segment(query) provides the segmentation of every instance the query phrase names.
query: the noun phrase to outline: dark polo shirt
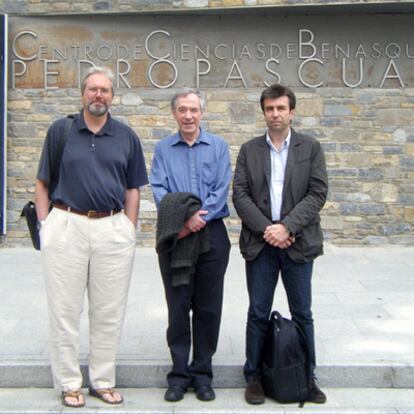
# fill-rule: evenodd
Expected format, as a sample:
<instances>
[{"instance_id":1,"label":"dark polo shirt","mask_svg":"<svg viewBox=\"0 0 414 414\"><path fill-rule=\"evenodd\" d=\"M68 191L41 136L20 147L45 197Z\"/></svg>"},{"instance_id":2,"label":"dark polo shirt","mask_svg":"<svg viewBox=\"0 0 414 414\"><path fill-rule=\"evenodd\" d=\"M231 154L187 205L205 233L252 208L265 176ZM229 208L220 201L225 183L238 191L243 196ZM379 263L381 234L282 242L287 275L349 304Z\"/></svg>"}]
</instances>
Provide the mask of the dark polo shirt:
<instances>
[{"instance_id":1,"label":"dark polo shirt","mask_svg":"<svg viewBox=\"0 0 414 414\"><path fill-rule=\"evenodd\" d=\"M91 210L101 211L124 208L125 196L125 189L138 188L148 183L148 180L143 153L139 139L131 128L109 116L102 130L95 134L88 129L83 118L83 111L75 116L63 154L59 172L59 181L51 196L51 201L60 201L76 209L84 211ZM50 155L55 153L53 149L57 141L63 134L65 119L60 119L52 124L48 131L39 165L37 178L50 183Z\"/></svg>"}]
</instances>

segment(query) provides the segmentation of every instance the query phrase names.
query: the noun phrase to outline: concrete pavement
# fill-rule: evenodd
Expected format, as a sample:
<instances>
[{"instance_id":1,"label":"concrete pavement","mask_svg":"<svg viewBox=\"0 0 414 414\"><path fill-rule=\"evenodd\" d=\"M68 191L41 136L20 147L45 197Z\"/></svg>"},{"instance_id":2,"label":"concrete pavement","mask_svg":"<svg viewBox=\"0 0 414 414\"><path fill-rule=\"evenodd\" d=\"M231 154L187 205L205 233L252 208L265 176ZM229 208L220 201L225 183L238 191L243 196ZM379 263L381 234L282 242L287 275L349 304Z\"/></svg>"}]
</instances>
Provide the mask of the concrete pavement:
<instances>
[{"instance_id":1,"label":"concrete pavement","mask_svg":"<svg viewBox=\"0 0 414 414\"><path fill-rule=\"evenodd\" d=\"M414 247L387 246L383 247L338 247L327 244L324 255L315 261L313 289L319 383L324 387L333 388L332 395L345 395L355 388L371 389L377 387L405 389L404 394L414 408L414 400L410 388L414 388ZM0 405L2 409L9 387L51 387L47 345L47 314L39 253L29 248L0 248ZM165 386L165 374L169 369L170 358L165 338L167 314L163 290L154 250L150 248L137 248L124 331L118 354L118 386L130 388L148 388L147 393L163 394L158 388ZM214 360L215 370L214 384L223 395L242 395L240 390L227 390L243 386L241 367L244 359L244 333L248 299L246 291L243 261L239 254L237 246L233 246L229 268L226 276L223 315L219 347ZM86 308L81 325L81 360L86 362L88 349ZM283 289L280 284L276 294L274 307L288 315ZM157 406L156 412L164 412L161 406ZM390 403L387 409L396 409ZM36 390L47 393L53 390ZM23 395L30 391L21 389ZM338 402L332 409L339 408ZM183 412L190 412L183 406Z\"/></svg>"},{"instance_id":2,"label":"concrete pavement","mask_svg":"<svg viewBox=\"0 0 414 414\"><path fill-rule=\"evenodd\" d=\"M81 409L71 409L62 406L56 392L50 388L34 389L0 389L0 414L52 414L67 413L90 414L94 413L105 414L221 414L269 414L273 413L284 414L414 414L414 390L400 389L380 389L366 388L362 389L346 388L333 388L325 389L329 399L326 404L320 405L307 403L303 408L299 408L297 404L280 404L268 399L265 404L258 406L248 405L244 400L242 389L216 389L217 400L210 402L201 402L197 400L193 392L188 392L183 400L177 403L168 403L163 400L164 390L159 388L121 389L126 402L119 406L110 406L86 395L86 406Z\"/></svg>"}]
</instances>

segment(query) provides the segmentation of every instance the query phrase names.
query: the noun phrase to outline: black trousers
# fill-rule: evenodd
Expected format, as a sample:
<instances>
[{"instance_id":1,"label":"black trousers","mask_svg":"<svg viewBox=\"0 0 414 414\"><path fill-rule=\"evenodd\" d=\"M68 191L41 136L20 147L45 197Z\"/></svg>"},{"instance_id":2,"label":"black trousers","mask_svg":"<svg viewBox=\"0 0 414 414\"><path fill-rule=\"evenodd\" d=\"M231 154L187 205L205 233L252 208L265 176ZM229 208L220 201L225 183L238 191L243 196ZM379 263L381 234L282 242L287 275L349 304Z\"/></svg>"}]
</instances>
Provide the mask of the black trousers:
<instances>
[{"instance_id":1,"label":"black trousers","mask_svg":"<svg viewBox=\"0 0 414 414\"><path fill-rule=\"evenodd\" d=\"M164 256L159 254L159 263L164 285L168 311L168 319L167 340L172 359L172 369L167 376L169 386L178 385L185 389L191 386L198 387L202 385L210 385L212 380L212 358L217 348L222 308L224 275L228 264L230 248L230 243L225 226L221 218L208 223L210 244L210 250L199 256L195 272L189 285L171 287L171 274L167 265L169 260ZM189 364L191 344L193 348L192 362ZM192 317L190 322L190 312L192 312Z\"/></svg>"}]
</instances>

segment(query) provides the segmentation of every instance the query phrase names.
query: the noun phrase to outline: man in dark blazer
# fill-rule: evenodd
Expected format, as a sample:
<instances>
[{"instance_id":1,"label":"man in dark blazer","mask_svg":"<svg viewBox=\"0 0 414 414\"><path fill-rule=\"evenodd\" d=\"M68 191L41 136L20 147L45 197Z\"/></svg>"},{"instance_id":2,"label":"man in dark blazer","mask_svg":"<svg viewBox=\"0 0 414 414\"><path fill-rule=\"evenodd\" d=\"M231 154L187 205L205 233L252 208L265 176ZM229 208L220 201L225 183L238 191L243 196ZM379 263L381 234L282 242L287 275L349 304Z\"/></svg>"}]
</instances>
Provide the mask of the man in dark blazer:
<instances>
[{"instance_id":1,"label":"man in dark blazer","mask_svg":"<svg viewBox=\"0 0 414 414\"><path fill-rule=\"evenodd\" d=\"M242 223L240 238L240 250L246 261L246 273L249 298L249 307L246 334L246 362L243 370L247 383L245 398L249 404L262 404L265 400L261 380L261 355L279 272L286 291L291 316L304 332L310 352L310 402L325 403L326 396L315 383L314 371L316 366L313 321L311 307L311 283L313 260L323 253L323 240L319 213L325 203L328 191L328 182L324 154L319 142L312 137L300 134L290 127L294 117L296 100L294 93L288 88L281 85L272 85L264 90L260 99L261 106L268 129L265 135L254 138L242 145L237 161L233 186L233 203Z\"/></svg>"}]
</instances>

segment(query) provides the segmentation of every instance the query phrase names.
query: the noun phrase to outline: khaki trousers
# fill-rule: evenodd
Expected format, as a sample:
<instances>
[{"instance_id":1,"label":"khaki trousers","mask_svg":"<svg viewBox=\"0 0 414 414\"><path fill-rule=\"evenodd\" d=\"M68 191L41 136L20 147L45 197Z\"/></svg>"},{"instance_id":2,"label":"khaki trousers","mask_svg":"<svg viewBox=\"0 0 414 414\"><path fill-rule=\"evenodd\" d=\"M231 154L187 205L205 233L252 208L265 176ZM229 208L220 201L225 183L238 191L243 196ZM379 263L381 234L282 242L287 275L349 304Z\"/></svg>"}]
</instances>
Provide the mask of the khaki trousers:
<instances>
[{"instance_id":1,"label":"khaki trousers","mask_svg":"<svg viewBox=\"0 0 414 414\"><path fill-rule=\"evenodd\" d=\"M50 355L55 387L63 391L80 388L82 384L82 377L79 364L79 329L81 314L83 310L85 292L87 292L89 309L89 383L93 388L106 388L115 386L115 367L116 351L124 318L136 242L136 231L133 224L123 212L104 218L94 219L54 208L47 217L40 233L50 327Z\"/></svg>"}]
</instances>

